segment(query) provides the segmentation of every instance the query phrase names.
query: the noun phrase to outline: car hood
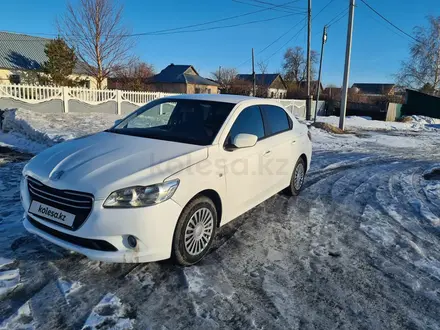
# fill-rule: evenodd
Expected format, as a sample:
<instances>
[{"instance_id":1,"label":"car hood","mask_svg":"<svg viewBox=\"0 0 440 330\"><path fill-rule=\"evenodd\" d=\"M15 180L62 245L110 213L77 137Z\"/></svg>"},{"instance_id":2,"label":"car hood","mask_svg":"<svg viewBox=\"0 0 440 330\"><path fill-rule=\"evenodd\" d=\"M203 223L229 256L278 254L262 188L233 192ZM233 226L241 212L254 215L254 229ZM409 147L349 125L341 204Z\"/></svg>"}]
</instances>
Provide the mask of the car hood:
<instances>
[{"instance_id":1,"label":"car hood","mask_svg":"<svg viewBox=\"0 0 440 330\"><path fill-rule=\"evenodd\" d=\"M54 188L80 191L92 193L96 199L102 199L115 190L130 186L155 184L161 182L169 176L187 167L206 159L208 155L207 147L195 145L118 134L106 132L96 134L65 142L45 150L33 158L24 169L23 174L29 175Z\"/></svg>"}]
</instances>

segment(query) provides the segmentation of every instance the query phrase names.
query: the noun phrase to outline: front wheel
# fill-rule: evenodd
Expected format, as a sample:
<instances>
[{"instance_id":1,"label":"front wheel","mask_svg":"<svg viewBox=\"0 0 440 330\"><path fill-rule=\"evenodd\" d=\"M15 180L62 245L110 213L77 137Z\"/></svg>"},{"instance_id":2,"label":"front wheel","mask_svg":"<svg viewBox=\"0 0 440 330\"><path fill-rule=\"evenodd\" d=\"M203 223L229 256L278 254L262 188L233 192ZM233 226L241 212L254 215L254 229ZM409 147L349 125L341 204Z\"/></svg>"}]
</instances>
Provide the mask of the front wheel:
<instances>
[{"instance_id":1,"label":"front wheel","mask_svg":"<svg viewBox=\"0 0 440 330\"><path fill-rule=\"evenodd\" d=\"M304 182L306 171L306 166L305 162L303 158L299 158L297 162L293 171L289 186L286 190L288 194L295 196L299 194Z\"/></svg>"},{"instance_id":2,"label":"front wheel","mask_svg":"<svg viewBox=\"0 0 440 330\"><path fill-rule=\"evenodd\" d=\"M193 200L185 207L180 216L175 230L172 249L172 256L175 261L181 265L186 266L192 265L200 261L208 252L211 246L216 233L217 215L216 209L214 203L207 197L202 196Z\"/></svg>"}]
</instances>

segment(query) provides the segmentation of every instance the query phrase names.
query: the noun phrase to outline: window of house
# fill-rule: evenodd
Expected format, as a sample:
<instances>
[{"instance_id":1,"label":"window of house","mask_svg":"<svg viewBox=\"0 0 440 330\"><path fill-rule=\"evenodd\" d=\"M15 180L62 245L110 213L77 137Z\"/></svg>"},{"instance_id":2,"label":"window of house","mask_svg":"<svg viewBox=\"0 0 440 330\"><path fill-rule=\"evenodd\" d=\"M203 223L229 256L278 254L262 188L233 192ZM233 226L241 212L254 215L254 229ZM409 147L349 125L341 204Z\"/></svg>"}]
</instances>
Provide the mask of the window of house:
<instances>
[{"instance_id":1,"label":"window of house","mask_svg":"<svg viewBox=\"0 0 440 330\"><path fill-rule=\"evenodd\" d=\"M20 84L21 82L21 78L19 74L11 74L9 77L10 82L13 84Z\"/></svg>"},{"instance_id":2,"label":"window of house","mask_svg":"<svg viewBox=\"0 0 440 330\"><path fill-rule=\"evenodd\" d=\"M207 94L211 94L211 89L209 88L207 88Z\"/></svg>"},{"instance_id":3,"label":"window of house","mask_svg":"<svg viewBox=\"0 0 440 330\"><path fill-rule=\"evenodd\" d=\"M195 90L195 94L200 94L201 93L201 89L198 87L196 87Z\"/></svg>"},{"instance_id":4,"label":"window of house","mask_svg":"<svg viewBox=\"0 0 440 330\"><path fill-rule=\"evenodd\" d=\"M272 90L271 94L271 98L274 98L274 92Z\"/></svg>"},{"instance_id":5,"label":"window of house","mask_svg":"<svg viewBox=\"0 0 440 330\"><path fill-rule=\"evenodd\" d=\"M283 109L277 106L269 105L262 105L261 107L263 114L267 130L268 130L267 135L273 135L290 129L291 125L287 113Z\"/></svg>"},{"instance_id":6,"label":"window of house","mask_svg":"<svg viewBox=\"0 0 440 330\"><path fill-rule=\"evenodd\" d=\"M243 110L236 119L229 133L227 140L226 139L227 144L232 144L233 138L240 133L244 133L256 135L260 139L264 137L264 127L261 112L259 106L252 106Z\"/></svg>"}]
</instances>

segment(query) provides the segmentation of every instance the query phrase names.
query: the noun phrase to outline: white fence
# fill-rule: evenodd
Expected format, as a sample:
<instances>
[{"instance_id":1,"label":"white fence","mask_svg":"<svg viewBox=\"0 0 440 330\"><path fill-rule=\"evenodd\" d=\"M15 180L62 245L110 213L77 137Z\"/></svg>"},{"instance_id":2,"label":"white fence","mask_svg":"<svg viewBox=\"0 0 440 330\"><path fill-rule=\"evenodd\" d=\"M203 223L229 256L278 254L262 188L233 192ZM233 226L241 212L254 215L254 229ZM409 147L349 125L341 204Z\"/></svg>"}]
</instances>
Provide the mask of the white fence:
<instances>
[{"instance_id":1,"label":"white fence","mask_svg":"<svg viewBox=\"0 0 440 330\"><path fill-rule=\"evenodd\" d=\"M7 98L32 104L37 104L53 100L61 100L63 104L63 112L69 112L69 100L76 100L92 105L96 105L108 102L113 102L117 104L117 114L122 114L122 103L127 102L137 106L143 105L155 99L176 94L156 92L142 92L114 90L102 90L79 88L42 86L28 85L0 85L0 98Z\"/></svg>"},{"instance_id":2,"label":"white fence","mask_svg":"<svg viewBox=\"0 0 440 330\"><path fill-rule=\"evenodd\" d=\"M26 106L31 110L50 112L69 112L69 105L70 101L78 101L83 103L74 102L70 104L72 112L100 112L122 114L129 113L138 107L158 98L175 95L170 93L125 91L119 90L102 90L79 88L24 85L0 85L0 108ZM300 118L305 118L306 114L306 100L281 99L276 100L293 114ZM322 114L324 110L325 102L319 101L318 114ZM312 106L312 117L315 110L315 101ZM23 102L27 105L22 105L18 102Z\"/></svg>"}]
</instances>

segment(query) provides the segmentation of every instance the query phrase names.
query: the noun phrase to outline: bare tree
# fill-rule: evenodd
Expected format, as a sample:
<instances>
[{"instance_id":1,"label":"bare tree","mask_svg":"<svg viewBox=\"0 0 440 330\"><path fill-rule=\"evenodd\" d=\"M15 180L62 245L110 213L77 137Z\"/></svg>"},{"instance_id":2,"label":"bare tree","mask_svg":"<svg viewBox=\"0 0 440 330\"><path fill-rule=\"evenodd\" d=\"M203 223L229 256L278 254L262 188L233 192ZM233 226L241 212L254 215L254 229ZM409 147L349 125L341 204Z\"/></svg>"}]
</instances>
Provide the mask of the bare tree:
<instances>
[{"instance_id":1,"label":"bare tree","mask_svg":"<svg viewBox=\"0 0 440 330\"><path fill-rule=\"evenodd\" d=\"M60 33L75 50L78 57L84 63L85 69L88 75L93 76L96 80L97 88L102 88L104 80L112 73L113 69L128 59L129 55L129 51L133 46L133 39L128 37L129 31L123 26L121 21L123 10L123 6L118 6L111 0L80 0L76 7L69 2L67 5L67 12L61 20L57 22Z\"/></svg>"},{"instance_id":2,"label":"bare tree","mask_svg":"<svg viewBox=\"0 0 440 330\"><path fill-rule=\"evenodd\" d=\"M154 67L150 64L142 61L137 58L131 58L127 63L123 65L119 65L114 68L111 78L114 83L113 89L114 88L125 90L143 91L148 90L148 79L154 75Z\"/></svg>"},{"instance_id":3,"label":"bare tree","mask_svg":"<svg viewBox=\"0 0 440 330\"><path fill-rule=\"evenodd\" d=\"M306 80L307 74L307 60L304 49L298 46L294 48L288 48L285 53L282 68L284 72L284 78L286 82L291 82L298 83ZM311 54L311 58L312 68L311 67L312 80L316 74L316 70L315 66L318 61L318 53L312 50Z\"/></svg>"},{"instance_id":4,"label":"bare tree","mask_svg":"<svg viewBox=\"0 0 440 330\"><path fill-rule=\"evenodd\" d=\"M267 73L268 63L267 61L259 61L257 64L257 66L261 74L263 74L263 75Z\"/></svg>"},{"instance_id":5,"label":"bare tree","mask_svg":"<svg viewBox=\"0 0 440 330\"><path fill-rule=\"evenodd\" d=\"M234 68L220 68L214 72L211 73L211 76L218 82L223 93L227 94L231 93L231 89L237 79L238 71Z\"/></svg>"},{"instance_id":6,"label":"bare tree","mask_svg":"<svg viewBox=\"0 0 440 330\"><path fill-rule=\"evenodd\" d=\"M440 93L440 16L436 17L431 16L427 18L429 23L428 27L420 27L418 26L414 28L414 36L415 40L410 47L410 58L406 61L402 62L401 70L396 76L399 85L422 90L433 94Z\"/></svg>"}]
</instances>

